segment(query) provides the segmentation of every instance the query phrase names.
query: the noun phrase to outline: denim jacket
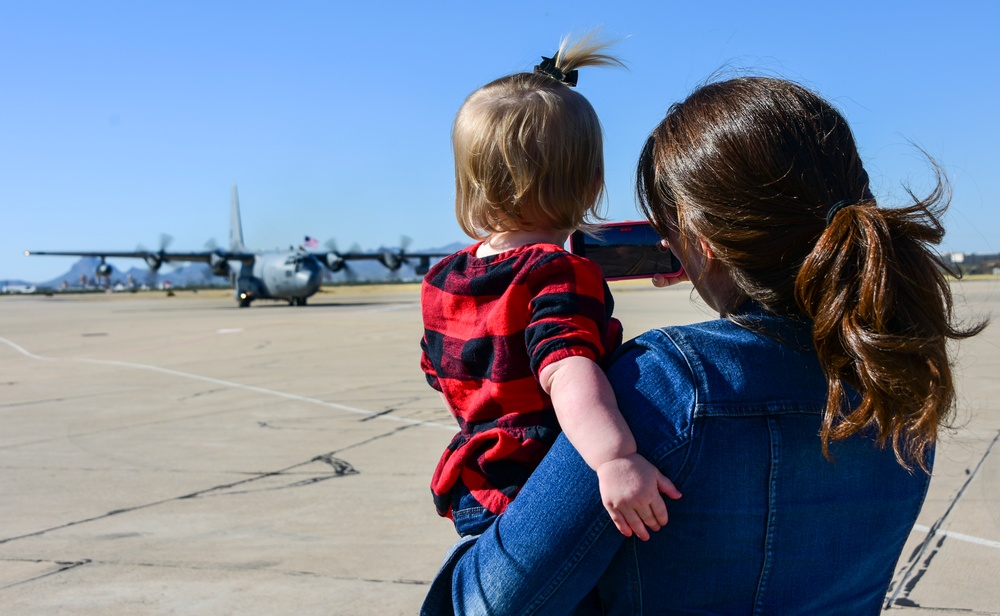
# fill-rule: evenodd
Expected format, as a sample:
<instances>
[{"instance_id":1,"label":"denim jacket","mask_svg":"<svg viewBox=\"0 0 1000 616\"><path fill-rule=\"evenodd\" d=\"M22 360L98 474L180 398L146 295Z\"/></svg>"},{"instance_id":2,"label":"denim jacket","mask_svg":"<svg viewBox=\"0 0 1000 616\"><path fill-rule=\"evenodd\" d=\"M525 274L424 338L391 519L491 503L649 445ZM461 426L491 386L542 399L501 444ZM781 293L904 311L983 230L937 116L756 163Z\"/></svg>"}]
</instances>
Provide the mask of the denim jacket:
<instances>
[{"instance_id":1,"label":"denim jacket","mask_svg":"<svg viewBox=\"0 0 1000 616\"><path fill-rule=\"evenodd\" d=\"M608 374L640 452L677 485L684 497L667 503L670 521L647 542L620 537L600 503L595 476L562 437L508 510L480 539L457 545L432 587L425 610L448 592L454 606L434 607L424 613L524 614L589 613L628 614L878 614L900 552L919 512L930 478L925 472L900 467L891 448L878 447L869 435L831 443L829 460L822 455L819 434L828 389L810 340L808 325L753 310L739 317L743 324L722 320L650 331L622 346Z\"/></svg>"}]
</instances>

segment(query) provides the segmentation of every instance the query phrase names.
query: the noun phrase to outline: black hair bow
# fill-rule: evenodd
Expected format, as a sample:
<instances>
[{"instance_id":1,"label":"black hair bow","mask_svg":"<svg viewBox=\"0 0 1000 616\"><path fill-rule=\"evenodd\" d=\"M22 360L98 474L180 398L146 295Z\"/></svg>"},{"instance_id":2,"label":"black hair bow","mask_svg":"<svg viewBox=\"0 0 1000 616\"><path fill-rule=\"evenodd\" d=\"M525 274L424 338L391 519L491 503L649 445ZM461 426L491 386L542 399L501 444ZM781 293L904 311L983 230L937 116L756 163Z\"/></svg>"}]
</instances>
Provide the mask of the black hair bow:
<instances>
[{"instance_id":1,"label":"black hair bow","mask_svg":"<svg viewBox=\"0 0 1000 616\"><path fill-rule=\"evenodd\" d=\"M578 70L572 70L568 72L563 72L556 64L553 58L542 56L542 62L534 67L535 74L543 74L553 78L560 82L572 87L577 85L578 74Z\"/></svg>"}]
</instances>

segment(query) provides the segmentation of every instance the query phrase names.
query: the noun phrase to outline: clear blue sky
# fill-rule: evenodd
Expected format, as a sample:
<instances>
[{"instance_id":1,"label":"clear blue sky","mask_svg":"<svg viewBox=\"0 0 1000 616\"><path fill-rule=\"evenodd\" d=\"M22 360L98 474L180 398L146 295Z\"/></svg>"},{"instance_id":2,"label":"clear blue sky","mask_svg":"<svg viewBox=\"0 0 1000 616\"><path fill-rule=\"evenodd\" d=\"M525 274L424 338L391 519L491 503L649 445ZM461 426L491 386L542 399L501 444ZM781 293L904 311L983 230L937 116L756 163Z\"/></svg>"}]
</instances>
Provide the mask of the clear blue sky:
<instances>
[{"instance_id":1,"label":"clear blue sky","mask_svg":"<svg viewBox=\"0 0 1000 616\"><path fill-rule=\"evenodd\" d=\"M601 26L630 69L582 69L579 90L593 102L605 127L609 213L614 219L635 218L632 184L634 160L645 137L669 106L716 71L764 73L793 79L818 91L842 109L855 131L878 197L887 205L904 199L904 182L921 191L928 187L929 168L916 145L933 155L947 171L955 189L944 250L1000 253L1000 123L999 2L619 2L374 2L55 2L43 1L0 3L0 277L41 281L63 273L75 259L21 256L24 250L127 250L157 247L161 232L173 235L172 250L201 249L210 237L226 244L230 185L239 184L246 244L258 248L288 247L308 234L366 248L398 244L401 235L413 237L413 248L428 248L466 239L454 221L449 125L466 94L498 76L529 68L555 49L562 35Z\"/></svg>"}]
</instances>

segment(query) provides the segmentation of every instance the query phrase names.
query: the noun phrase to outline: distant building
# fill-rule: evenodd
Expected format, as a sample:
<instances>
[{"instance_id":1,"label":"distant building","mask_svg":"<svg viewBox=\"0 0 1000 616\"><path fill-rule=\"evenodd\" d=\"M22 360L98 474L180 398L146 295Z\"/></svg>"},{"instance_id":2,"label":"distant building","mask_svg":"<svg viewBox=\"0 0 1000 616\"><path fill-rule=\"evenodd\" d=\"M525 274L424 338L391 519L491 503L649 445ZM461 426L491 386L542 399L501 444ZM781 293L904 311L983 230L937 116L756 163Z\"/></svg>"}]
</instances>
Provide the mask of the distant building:
<instances>
[{"instance_id":1,"label":"distant building","mask_svg":"<svg viewBox=\"0 0 1000 616\"><path fill-rule=\"evenodd\" d=\"M945 255L953 267L965 275L987 274L988 275L1000 275L1000 254L983 254L954 252Z\"/></svg>"},{"instance_id":2,"label":"distant building","mask_svg":"<svg viewBox=\"0 0 1000 616\"><path fill-rule=\"evenodd\" d=\"M34 285L22 284L11 284L0 287L0 293L5 294L30 294L36 292L36 288Z\"/></svg>"}]
</instances>

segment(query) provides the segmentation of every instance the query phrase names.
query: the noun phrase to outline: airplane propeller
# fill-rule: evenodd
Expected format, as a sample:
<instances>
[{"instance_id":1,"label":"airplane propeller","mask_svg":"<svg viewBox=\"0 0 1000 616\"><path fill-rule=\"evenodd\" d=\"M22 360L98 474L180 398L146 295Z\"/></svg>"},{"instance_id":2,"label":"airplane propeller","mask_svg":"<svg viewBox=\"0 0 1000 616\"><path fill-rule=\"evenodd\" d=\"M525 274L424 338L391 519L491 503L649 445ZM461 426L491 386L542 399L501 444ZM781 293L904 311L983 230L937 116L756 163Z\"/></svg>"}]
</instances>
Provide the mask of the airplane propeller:
<instances>
[{"instance_id":1,"label":"airplane propeller","mask_svg":"<svg viewBox=\"0 0 1000 616\"><path fill-rule=\"evenodd\" d=\"M400 238L400 249L397 251L386 250L380 253L378 260L395 275L404 264L410 264L406 254L406 250L412 242L412 239L405 235Z\"/></svg>"},{"instance_id":2,"label":"airplane propeller","mask_svg":"<svg viewBox=\"0 0 1000 616\"><path fill-rule=\"evenodd\" d=\"M208 263L213 273L218 276L227 277L230 275L232 270L228 260L224 255L217 242L214 238L211 238L204 243L205 249L211 252L208 259Z\"/></svg>"},{"instance_id":3,"label":"airplane propeller","mask_svg":"<svg viewBox=\"0 0 1000 616\"><path fill-rule=\"evenodd\" d=\"M423 276L428 272L430 265L430 257L426 256L413 257L407 254L408 249L412 243L412 238L402 235L400 242L401 247L398 254L402 263L412 266L417 276ZM412 259L419 259L415 265L412 261Z\"/></svg>"},{"instance_id":4,"label":"airplane propeller","mask_svg":"<svg viewBox=\"0 0 1000 616\"><path fill-rule=\"evenodd\" d=\"M111 277L112 271L111 266L106 263L104 257L100 257L99 263L95 269L95 278L103 278L107 279Z\"/></svg>"},{"instance_id":5,"label":"airplane propeller","mask_svg":"<svg viewBox=\"0 0 1000 616\"><path fill-rule=\"evenodd\" d=\"M159 247L157 251L153 252L147 250L141 245L137 246L137 252L143 252L147 253L143 258L149 268L149 273L147 278L147 282L151 287L155 287L158 282L158 272L164 261L164 254L173 240L172 236L165 233L161 233L159 239Z\"/></svg>"},{"instance_id":6,"label":"airplane propeller","mask_svg":"<svg viewBox=\"0 0 1000 616\"><path fill-rule=\"evenodd\" d=\"M342 255L335 240L331 238L324 243L328 251L323 257L324 263L332 273L343 271L346 277L350 280L356 280L356 272L350 267L349 263ZM354 247L351 252L355 251Z\"/></svg>"},{"instance_id":7,"label":"airplane propeller","mask_svg":"<svg viewBox=\"0 0 1000 616\"><path fill-rule=\"evenodd\" d=\"M146 252L148 253L144 258L148 266L153 272L157 272L164 262L164 254L169 246L173 242L173 237L165 233L160 233L159 249L155 252L146 251L143 247L138 246L137 251Z\"/></svg>"},{"instance_id":8,"label":"airplane propeller","mask_svg":"<svg viewBox=\"0 0 1000 616\"><path fill-rule=\"evenodd\" d=\"M330 239L325 242L325 246L328 252L324 256L324 261L331 272L339 272L346 264L346 262L341 255L334 239Z\"/></svg>"}]
</instances>

